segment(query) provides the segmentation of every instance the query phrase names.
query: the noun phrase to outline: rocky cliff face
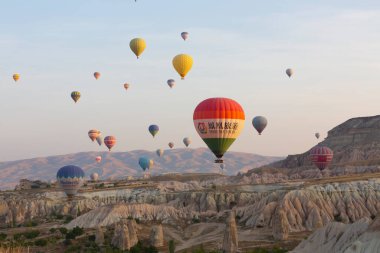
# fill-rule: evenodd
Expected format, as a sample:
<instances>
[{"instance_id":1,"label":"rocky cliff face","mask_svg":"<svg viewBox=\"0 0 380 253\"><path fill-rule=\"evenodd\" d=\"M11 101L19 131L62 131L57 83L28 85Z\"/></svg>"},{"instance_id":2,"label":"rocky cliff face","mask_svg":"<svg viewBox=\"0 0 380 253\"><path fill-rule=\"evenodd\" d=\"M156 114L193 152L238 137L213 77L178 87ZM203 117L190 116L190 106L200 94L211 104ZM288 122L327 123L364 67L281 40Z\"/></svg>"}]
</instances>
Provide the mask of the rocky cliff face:
<instances>
[{"instance_id":1,"label":"rocky cliff face","mask_svg":"<svg viewBox=\"0 0 380 253\"><path fill-rule=\"evenodd\" d=\"M160 247L164 246L164 242L163 229L161 223L160 225L154 226L152 228L150 236L150 242L152 246L156 247Z\"/></svg>"},{"instance_id":2,"label":"rocky cliff face","mask_svg":"<svg viewBox=\"0 0 380 253\"><path fill-rule=\"evenodd\" d=\"M122 220L115 224L115 230L114 235L112 239L112 245L122 250L128 250L132 247L138 243L138 239L136 231L136 224L134 220L130 220L126 221Z\"/></svg>"},{"instance_id":3,"label":"rocky cliff face","mask_svg":"<svg viewBox=\"0 0 380 253\"><path fill-rule=\"evenodd\" d=\"M226 229L224 234L222 247L222 251L226 253L236 253L238 250L238 236L236 223L235 218L235 212L230 212L229 216L226 223Z\"/></svg>"},{"instance_id":4,"label":"rocky cliff face","mask_svg":"<svg viewBox=\"0 0 380 253\"><path fill-rule=\"evenodd\" d=\"M331 167L336 167L340 165L367 165L380 164L380 114L379 116L354 118L346 121L329 131L326 139L318 144L329 146L334 152L334 157ZM274 167L288 168L292 168L304 166L310 166L312 165L309 158L309 151L299 155L290 155L284 160L273 164Z\"/></svg>"}]
</instances>

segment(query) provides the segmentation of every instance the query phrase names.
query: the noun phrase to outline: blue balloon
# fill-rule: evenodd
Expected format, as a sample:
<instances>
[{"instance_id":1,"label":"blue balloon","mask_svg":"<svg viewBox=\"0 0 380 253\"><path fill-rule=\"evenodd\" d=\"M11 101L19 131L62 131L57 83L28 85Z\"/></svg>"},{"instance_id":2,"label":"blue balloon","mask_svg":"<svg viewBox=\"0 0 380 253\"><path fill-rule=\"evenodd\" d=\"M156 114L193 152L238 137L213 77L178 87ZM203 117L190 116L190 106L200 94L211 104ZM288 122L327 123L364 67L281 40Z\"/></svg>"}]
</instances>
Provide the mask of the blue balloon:
<instances>
[{"instance_id":1,"label":"blue balloon","mask_svg":"<svg viewBox=\"0 0 380 253\"><path fill-rule=\"evenodd\" d=\"M150 125L148 129L150 133L151 133L153 137L157 134L159 130L159 126L157 125Z\"/></svg>"},{"instance_id":2,"label":"blue balloon","mask_svg":"<svg viewBox=\"0 0 380 253\"><path fill-rule=\"evenodd\" d=\"M68 165L63 167L58 170L57 175L57 180L59 183L61 187L69 197L76 195L77 192L83 183L85 175L84 171L79 167L77 166L72 165Z\"/></svg>"},{"instance_id":3,"label":"blue balloon","mask_svg":"<svg viewBox=\"0 0 380 253\"><path fill-rule=\"evenodd\" d=\"M140 166L143 170L144 171L147 169L151 169L149 168L153 165L153 161L146 157L143 157L139 158L139 164Z\"/></svg>"}]
</instances>

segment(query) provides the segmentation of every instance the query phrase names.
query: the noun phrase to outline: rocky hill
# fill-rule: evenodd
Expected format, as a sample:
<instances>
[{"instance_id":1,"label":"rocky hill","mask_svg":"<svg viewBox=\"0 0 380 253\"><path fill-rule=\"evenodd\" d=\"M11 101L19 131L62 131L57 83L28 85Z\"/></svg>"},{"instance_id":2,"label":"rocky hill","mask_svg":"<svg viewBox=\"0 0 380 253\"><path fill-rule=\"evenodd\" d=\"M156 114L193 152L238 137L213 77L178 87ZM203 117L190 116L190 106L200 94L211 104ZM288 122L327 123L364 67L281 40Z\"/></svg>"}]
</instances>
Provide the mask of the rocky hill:
<instances>
[{"instance_id":1,"label":"rocky hill","mask_svg":"<svg viewBox=\"0 0 380 253\"><path fill-rule=\"evenodd\" d=\"M319 145L325 145L331 148L334 152L334 157L331 167L342 165L369 165L380 164L380 115L377 116L353 118L348 120L329 131L326 139L319 143ZM308 166L312 165L309 158L309 149L307 152L297 155L290 155L284 160L273 164L274 167L289 168Z\"/></svg>"},{"instance_id":2,"label":"rocky hill","mask_svg":"<svg viewBox=\"0 0 380 253\"><path fill-rule=\"evenodd\" d=\"M112 178L123 178L129 176L141 176L142 172L138 164L139 157L144 156L152 158L155 164L151 174L173 173L171 172L183 173L208 172L219 173L220 169L218 165L214 164L214 156L208 149L204 148L192 149L187 148L181 149L165 150L163 157L158 157L155 152L139 150L127 152L87 152L72 154L7 162L0 162L0 189L7 189L12 188L23 178L34 180L48 180L55 179L56 171L61 167L68 164L73 164L82 167L87 175L97 171L101 179ZM225 157L226 168L224 173L233 175L239 172L244 172L255 167L261 166L282 159L278 157L269 157L246 153L233 152L229 152ZM103 157L101 163L96 163L95 157L99 155Z\"/></svg>"}]
</instances>

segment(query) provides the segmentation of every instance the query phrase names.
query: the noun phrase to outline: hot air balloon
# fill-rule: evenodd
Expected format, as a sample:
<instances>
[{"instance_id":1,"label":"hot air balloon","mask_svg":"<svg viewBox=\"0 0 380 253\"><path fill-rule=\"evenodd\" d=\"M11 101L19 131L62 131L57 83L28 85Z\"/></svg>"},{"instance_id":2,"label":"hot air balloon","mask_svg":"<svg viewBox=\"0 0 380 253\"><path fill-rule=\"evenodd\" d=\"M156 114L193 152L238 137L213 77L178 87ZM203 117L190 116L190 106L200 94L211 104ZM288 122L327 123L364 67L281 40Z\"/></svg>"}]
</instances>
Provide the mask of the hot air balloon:
<instances>
[{"instance_id":1,"label":"hot air balloon","mask_svg":"<svg viewBox=\"0 0 380 253\"><path fill-rule=\"evenodd\" d=\"M189 36L189 33L187 32L183 32L182 31L181 36L185 42L188 38Z\"/></svg>"},{"instance_id":2,"label":"hot air balloon","mask_svg":"<svg viewBox=\"0 0 380 253\"><path fill-rule=\"evenodd\" d=\"M108 148L110 152L112 148L116 143L116 138L113 136L106 136L104 139L104 143Z\"/></svg>"},{"instance_id":3,"label":"hot air balloon","mask_svg":"<svg viewBox=\"0 0 380 253\"><path fill-rule=\"evenodd\" d=\"M259 134L260 135L267 125L267 119L265 117L261 116L256 116L258 117L253 118L252 123L253 127L256 129Z\"/></svg>"},{"instance_id":4,"label":"hot air balloon","mask_svg":"<svg viewBox=\"0 0 380 253\"><path fill-rule=\"evenodd\" d=\"M183 142L187 148L191 143L191 139L187 137L183 139Z\"/></svg>"},{"instance_id":5,"label":"hot air balloon","mask_svg":"<svg viewBox=\"0 0 380 253\"><path fill-rule=\"evenodd\" d=\"M13 78L16 83L20 78L20 74L16 73L13 75Z\"/></svg>"},{"instance_id":6,"label":"hot air balloon","mask_svg":"<svg viewBox=\"0 0 380 253\"><path fill-rule=\"evenodd\" d=\"M96 139L97 142L99 146L101 146L103 142L101 135L100 137L99 135Z\"/></svg>"},{"instance_id":7,"label":"hot air balloon","mask_svg":"<svg viewBox=\"0 0 380 253\"><path fill-rule=\"evenodd\" d=\"M71 98L73 99L76 104L77 102L80 98L81 96L80 92L76 91L73 91L71 94Z\"/></svg>"},{"instance_id":8,"label":"hot air balloon","mask_svg":"<svg viewBox=\"0 0 380 253\"><path fill-rule=\"evenodd\" d=\"M174 67L177 72L181 77L181 79L184 79L187 74L191 69L193 64L193 60L191 56L186 54L179 54L173 58L172 63Z\"/></svg>"},{"instance_id":9,"label":"hot air balloon","mask_svg":"<svg viewBox=\"0 0 380 253\"><path fill-rule=\"evenodd\" d=\"M286 74L288 75L289 79L294 73L293 69L288 68L287 70L286 68Z\"/></svg>"},{"instance_id":10,"label":"hot air balloon","mask_svg":"<svg viewBox=\"0 0 380 253\"><path fill-rule=\"evenodd\" d=\"M157 148L156 153L160 158L164 153L164 150L162 149L158 149Z\"/></svg>"},{"instance_id":11,"label":"hot air balloon","mask_svg":"<svg viewBox=\"0 0 380 253\"><path fill-rule=\"evenodd\" d=\"M224 154L235 140L240 134L244 126L245 116L242 107L234 100L227 98L210 98L203 101L194 109L193 120L196 130L200 136L217 158L216 163L221 163L223 162L222 158Z\"/></svg>"},{"instance_id":12,"label":"hot air balloon","mask_svg":"<svg viewBox=\"0 0 380 253\"><path fill-rule=\"evenodd\" d=\"M98 181L99 176L98 173L94 172L96 173L92 173L90 176L91 180L94 181Z\"/></svg>"},{"instance_id":13,"label":"hot air balloon","mask_svg":"<svg viewBox=\"0 0 380 253\"><path fill-rule=\"evenodd\" d=\"M167 82L168 86L171 88L173 88L175 84L175 80L173 79L169 79Z\"/></svg>"},{"instance_id":14,"label":"hot air balloon","mask_svg":"<svg viewBox=\"0 0 380 253\"><path fill-rule=\"evenodd\" d=\"M128 89L130 85L128 83L124 83L124 85L123 85L125 89L125 90L129 90Z\"/></svg>"},{"instance_id":15,"label":"hot air balloon","mask_svg":"<svg viewBox=\"0 0 380 253\"><path fill-rule=\"evenodd\" d=\"M130 47L133 52L137 57L138 59L141 54L142 54L146 47L146 43L144 39L140 38L135 38L130 41Z\"/></svg>"},{"instance_id":16,"label":"hot air balloon","mask_svg":"<svg viewBox=\"0 0 380 253\"><path fill-rule=\"evenodd\" d=\"M173 142L169 142L168 145L171 149L174 147L174 143Z\"/></svg>"},{"instance_id":17,"label":"hot air balloon","mask_svg":"<svg viewBox=\"0 0 380 253\"><path fill-rule=\"evenodd\" d=\"M159 126L157 125L150 125L148 129L152 136L155 137L155 136L158 132L159 130Z\"/></svg>"},{"instance_id":18,"label":"hot air balloon","mask_svg":"<svg viewBox=\"0 0 380 253\"><path fill-rule=\"evenodd\" d=\"M101 156L97 156L95 159L97 163L100 163L102 159L102 157Z\"/></svg>"},{"instance_id":19,"label":"hot air balloon","mask_svg":"<svg viewBox=\"0 0 380 253\"><path fill-rule=\"evenodd\" d=\"M71 197L75 195L83 183L85 174L83 170L80 167L72 165L68 165L63 167L59 169L56 176L60 186L64 191L68 197Z\"/></svg>"},{"instance_id":20,"label":"hot air balloon","mask_svg":"<svg viewBox=\"0 0 380 253\"><path fill-rule=\"evenodd\" d=\"M320 138L320 134L317 132L316 134L315 132L315 136L318 140Z\"/></svg>"},{"instance_id":21,"label":"hot air balloon","mask_svg":"<svg viewBox=\"0 0 380 253\"><path fill-rule=\"evenodd\" d=\"M148 169L152 168L154 163L153 160L149 159L146 157L140 157L139 160L139 164L140 166L143 170L144 172L147 168Z\"/></svg>"},{"instance_id":22,"label":"hot air balloon","mask_svg":"<svg viewBox=\"0 0 380 253\"><path fill-rule=\"evenodd\" d=\"M99 135L100 137L101 132L95 129L91 129L90 131L89 129L88 135L90 139L94 142Z\"/></svg>"},{"instance_id":23,"label":"hot air balloon","mask_svg":"<svg viewBox=\"0 0 380 253\"><path fill-rule=\"evenodd\" d=\"M313 163L321 170L324 170L331 162L333 158L333 151L329 148L325 146L315 146L310 152L310 158Z\"/></svg>"},{"instance_id":24,"label":"hot air balloon","mask_svg":"<svg viewBox=\"0 0 380 253\"><path fill-rule=\"evenodd\" d=\"M94 76L97 81L100 77L102 75L98 72L94 72Z\"/></svg>"}]
</instances>

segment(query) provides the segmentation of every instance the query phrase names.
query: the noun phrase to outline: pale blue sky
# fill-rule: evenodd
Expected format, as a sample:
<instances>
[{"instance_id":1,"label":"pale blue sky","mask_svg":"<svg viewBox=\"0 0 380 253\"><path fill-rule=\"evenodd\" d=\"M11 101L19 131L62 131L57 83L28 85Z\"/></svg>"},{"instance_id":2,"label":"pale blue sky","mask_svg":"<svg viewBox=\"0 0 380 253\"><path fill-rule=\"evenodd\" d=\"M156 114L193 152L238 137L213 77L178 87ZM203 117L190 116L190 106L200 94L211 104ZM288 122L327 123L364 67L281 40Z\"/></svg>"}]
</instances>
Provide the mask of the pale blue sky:
<instances>
[{"instance_id":1,"label":"pale blue sky","mask_svg":"<svg viewBox=\"0 0 380 253\"><path fill-rule=\"evenodd\" d=\"M162 0L109 0L21 1L2 1L0 11L0 120L1 142L0 161L104 149L90 142L86 131L95 127L107 135L115 135L118 140L115 151L166 148L169 141L174 141L177 147L183 147L182 138L188 136L193 140L192 147L205 146L193 127L192 118L193 110L199 102L208 97L222 96L234 99L243 106L247 118L244 131L230 150L270 155L284 155L302 152L316 144L315 131L320 131L324 139L328 130L351 117L379 114L380 102L380 3L376 1L254 1L200 0L196 1ZM190 53L194 59L194 65L186 80L182 82L171 66L171 58L179 53ZM146 38L147 48L139 61L129 49L129 41L136 37ZM251 121L256 114L268 117L269 125L260 138L252 128ZM154 140L146 130L150 123L158 124L162 128ZM79 90L83 95L77 105L69 98L72 90ZM284 72L287 67L295 68L294 78L288 79ZM165 82L173 77L178 83L171 91ZM185 42L179 37L182 31L190 32L190 39ZM11 78L14 72L21 73L21 79L16 85ZM102 73L102 78L96 82L92 75L95 70ZM126 93L121 86L128 81L132 86Z\"/></svg>"}]
</instances>

